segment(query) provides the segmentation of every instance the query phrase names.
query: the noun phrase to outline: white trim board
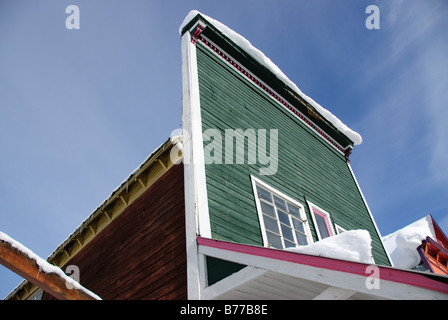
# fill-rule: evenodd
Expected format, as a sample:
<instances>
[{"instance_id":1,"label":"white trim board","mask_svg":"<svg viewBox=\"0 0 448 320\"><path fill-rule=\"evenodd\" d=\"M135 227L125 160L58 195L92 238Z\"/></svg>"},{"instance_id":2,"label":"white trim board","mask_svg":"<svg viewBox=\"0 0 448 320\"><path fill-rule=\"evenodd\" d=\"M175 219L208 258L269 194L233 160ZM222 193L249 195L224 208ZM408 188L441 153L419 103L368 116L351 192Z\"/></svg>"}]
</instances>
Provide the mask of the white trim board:
<instances>
[{"instance_id":1,"label":"white trim board","mask_svg":"<svg viewBox=\"0 0 448 320\"><path fill-rule=\"evenodd\" d=\"M186 237L187 267L187 277L188 299L199 299L201 294L200 262L202 264L198 256L196 238L199 235L205 237L211 237L211 233L208 206L205 172L200 105L198 73L197 64L196 47L191 41L191 37L190 32L186 32L182 37L181 47L182 53L182 101L183 111L182 115L183 131L184 175L185 207Z\"/></svg>"}]
</instances>

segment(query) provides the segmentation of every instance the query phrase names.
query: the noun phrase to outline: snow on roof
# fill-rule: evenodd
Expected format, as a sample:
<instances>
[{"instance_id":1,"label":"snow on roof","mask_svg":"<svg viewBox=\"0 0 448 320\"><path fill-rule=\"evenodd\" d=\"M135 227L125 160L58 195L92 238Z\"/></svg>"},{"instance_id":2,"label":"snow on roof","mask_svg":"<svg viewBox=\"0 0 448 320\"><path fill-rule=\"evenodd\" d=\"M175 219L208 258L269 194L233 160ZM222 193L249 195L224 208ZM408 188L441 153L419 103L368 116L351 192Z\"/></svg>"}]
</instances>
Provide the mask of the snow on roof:
<instances>
[{"instance_id":1,"label":"snow on roof","mask_svg":"<svg viewBox=\"0 0 448 320\"><path fill-rule=\"evenodd\" d=\"M430 215L429 215L417 221L382 238L384 245L390 256L395 267L400 268L411 269L419 264L421 259L418 253L417 248L427 236L431 237L433 239L437 239L435 235L434 229Z\"/></svg>"},{"instance_id":2,"label":"snow on roof","mask_svg":"<svg viewBox=\"0 0 448 320\"><path fill-rule=\"evenodd\" d=\"M186 25L199 14L203 17L217 29L230 39L259 63L264 66L273 73L276 77L282 81L314 107L321 115L331 123L340 131L344 134L356 145L362 144L362 136L345 125L345 124L329 111L320 105L301 91L296 84L289 79L275 64L258 49L253 46L249 41L242 36L220 22L203 14L196 10L192 10L186 17L178 30L181 34Z\"/></svg>"},{"instance_id":3,"label":"snow on roof","mask_svg":"<svg viewBox=\"0 0 448 320\"><path fill-rule=\"evenodd\" d=\"M306 254L355 262L372 264L372 253L371 238L369 232L365 230L350 230L334 236L323 239L310 245L286 249L289 251Z\"/></svg>"},{"instance_id":4,"label":"snow on roof","mask_svg":"<svg viewBox=\"0 0 448 320\"><path fill-rule=\"evenodd\" d=\"M36 254L28 248L19 242L13 239L4 233L0 231L0 240L9 244L20 252L24 254L30 258L30 259L35 261L40 271L46 274L56 274L61 278L68 284L77 289L85 292L92 297L98 300L101 300L101 298L92 292L81 285L76 281L72 278L66 275L60 268L53 265L49 263Z\"/></svg>"}]
</instances>

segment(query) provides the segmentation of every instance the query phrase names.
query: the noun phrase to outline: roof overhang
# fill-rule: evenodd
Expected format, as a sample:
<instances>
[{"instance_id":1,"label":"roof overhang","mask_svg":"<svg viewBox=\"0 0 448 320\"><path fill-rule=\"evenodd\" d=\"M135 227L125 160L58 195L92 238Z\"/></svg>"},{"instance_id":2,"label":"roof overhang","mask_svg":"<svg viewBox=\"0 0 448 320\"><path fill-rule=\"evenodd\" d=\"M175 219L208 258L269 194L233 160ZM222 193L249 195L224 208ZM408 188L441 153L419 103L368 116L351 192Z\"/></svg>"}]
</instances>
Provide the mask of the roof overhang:
<instances>
[{"instance_id":1,"label":"roof overhang","mask_svg":"<svg viewBox=\"0 0 448 320\"><path fill-rule=\"evenodd\" d=\"M243 67L238 70L245 74L249 79L257 79L266 84L266 88L262 87L269 95L280 101L294 114L299 114L300 119L304 118L306 123L320 135L323 134L332 144L336 144L349 156L354 145L361 144L362 139L360 135L348 127L339 119L328 110L324 108L314 100L302 92L273 62L241 35L218 21L193 9L187 16L179 29L181 36L190 31L193 43L200 43L199 39L204 35L207 41L213 44L213 50L223 54Z\"/></svg>"},{"instance_id":2,"label":"roof overhang","mask_svg":"<svg viewBox=\"0 0 448 320\"><path fill-rule=\"evenodd\" d=\"M274 249L202 238L197 238L199 254L237 263L248 266L239 271L203 289L201 295L203 299L227 299L231 300L242 299L292 299L296 300L315 299L410 299L448 299L448 277L438 276L406 270L321 257Z\"/></svg>"}]
</instances>

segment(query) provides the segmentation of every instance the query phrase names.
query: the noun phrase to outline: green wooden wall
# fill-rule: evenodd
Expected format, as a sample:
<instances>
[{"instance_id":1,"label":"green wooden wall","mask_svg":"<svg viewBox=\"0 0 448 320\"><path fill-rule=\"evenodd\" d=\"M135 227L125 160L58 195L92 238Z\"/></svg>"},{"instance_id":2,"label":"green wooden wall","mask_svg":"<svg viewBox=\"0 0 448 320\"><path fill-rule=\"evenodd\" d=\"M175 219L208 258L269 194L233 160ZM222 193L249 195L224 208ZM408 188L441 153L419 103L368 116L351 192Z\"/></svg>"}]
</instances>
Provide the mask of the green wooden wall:
<instances>
[{"instance_id":1,"label":"green wooden wall","mask_svg":"<svg viewBox=\"0 0 448 320\"><path fill-rule=\"evenodd\" d=\"M267 165L230 164L206 164L206 179L212 236L218 239L257 245L263 244L250 174L258 178L304 205L314 241L318 241L307 204L307 200L331 214L332 222L348 230L355 229L366 229L371 233L374 259L377 264L390 265L387 256L344 157L294 116L285 110L257 88L245 80L234 70L198 42L197 49L198 70L203 131L210 129L221 130L224 144L224 129L233 129L278 129L278 169L275 175L260 175L259 168ZM222 161L224 163L224 149Z\"/></svg>"}]
</instances>

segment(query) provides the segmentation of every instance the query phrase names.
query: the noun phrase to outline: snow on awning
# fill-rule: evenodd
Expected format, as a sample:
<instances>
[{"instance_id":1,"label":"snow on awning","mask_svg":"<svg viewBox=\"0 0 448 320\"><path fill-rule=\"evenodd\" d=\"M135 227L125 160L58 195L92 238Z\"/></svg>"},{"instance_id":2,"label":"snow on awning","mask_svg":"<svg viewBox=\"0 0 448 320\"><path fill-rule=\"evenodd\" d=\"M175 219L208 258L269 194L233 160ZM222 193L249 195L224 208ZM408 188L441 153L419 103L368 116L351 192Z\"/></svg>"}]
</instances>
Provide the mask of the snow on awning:
<instances>
[{"instance_id":1,"label":"snow on awning","mask_svg":"<svg viewBox=\"0 0 448 320\"><path fill-rule=\"evenodd\" d=\"M342 260L365 263L373 263L372 253L371 238L369 232L365 230L350 230L340 234L329 237L309 245L286 249L289 251L306 254L331 258Z\"/></svg>"}]
</instances>

